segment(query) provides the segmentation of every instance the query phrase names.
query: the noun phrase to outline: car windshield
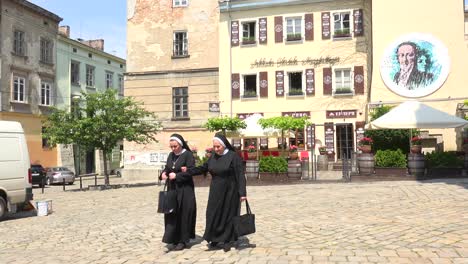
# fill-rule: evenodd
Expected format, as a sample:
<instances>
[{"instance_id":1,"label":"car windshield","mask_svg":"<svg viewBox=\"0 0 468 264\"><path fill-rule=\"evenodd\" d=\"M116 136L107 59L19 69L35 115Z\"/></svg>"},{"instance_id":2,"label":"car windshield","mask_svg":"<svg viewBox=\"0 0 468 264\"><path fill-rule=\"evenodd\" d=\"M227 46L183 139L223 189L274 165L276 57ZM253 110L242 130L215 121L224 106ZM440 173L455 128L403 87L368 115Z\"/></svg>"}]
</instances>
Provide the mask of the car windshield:
<instances>
[{"instance_id":1,"label":"car windshield","mask_svg":"<svg viewBox=\"0 0 468 264\"><path fill-rule=\"evenodd\" d=\"M31 165L31 168L41 169L43 167L40 165Z\"/></svg>"},{"instance_id":2,"label":"car windshield","mask_svg":"<svg viewBox=\"0 0 468 264\"><path fill-rule=\"evenodd\" d=\"M52 169L54 170L52 171L68 171L68 168L64 167L57 167Z\"/></svg>"}]
</instances>

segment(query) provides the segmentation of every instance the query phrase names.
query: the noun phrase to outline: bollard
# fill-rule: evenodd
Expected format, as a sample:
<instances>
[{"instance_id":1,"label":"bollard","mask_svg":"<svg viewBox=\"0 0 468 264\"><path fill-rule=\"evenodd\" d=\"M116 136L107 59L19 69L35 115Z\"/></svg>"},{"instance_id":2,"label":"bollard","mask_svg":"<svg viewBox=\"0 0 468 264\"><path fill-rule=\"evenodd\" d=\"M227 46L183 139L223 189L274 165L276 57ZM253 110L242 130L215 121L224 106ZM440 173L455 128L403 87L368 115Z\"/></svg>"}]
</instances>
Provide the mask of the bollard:
<instances>
[{"instance_id":1,"label":"bollard","mask_svg":"<svg viewBox=\"0 0 468 264\"><path fill-rule=\"evenodd\" d=\"M65 191L65 178L63 178L63 191Z\"/></svg>"},{"instance_id":2,"label":"bollard","mask_svg":"<svg viewBox=\"0 0 468 264\"><path fill-rule=\"evenodd\" d=\"M45 178L45 176L42 180L42 194L44 194Z\"/></svg>"},{"instance_id":3,"label":"bollard","mask_svg":"<svg viewBox=\"0 0 468 264\"><path fill-rule=\"evenodd\" d=\"M95 186L97 186L97 174L95 174Z\"/></svg>"},{"instance_id":4,"label":"bollard","mask_svg":"<svg viewBox=\"0 0 468 264\"><path fill-rule=\"evenodd\" d=\"M80 190L82 190L82 176L81 175L79 176L80 180Z\"/></svg>"}]
</instances>

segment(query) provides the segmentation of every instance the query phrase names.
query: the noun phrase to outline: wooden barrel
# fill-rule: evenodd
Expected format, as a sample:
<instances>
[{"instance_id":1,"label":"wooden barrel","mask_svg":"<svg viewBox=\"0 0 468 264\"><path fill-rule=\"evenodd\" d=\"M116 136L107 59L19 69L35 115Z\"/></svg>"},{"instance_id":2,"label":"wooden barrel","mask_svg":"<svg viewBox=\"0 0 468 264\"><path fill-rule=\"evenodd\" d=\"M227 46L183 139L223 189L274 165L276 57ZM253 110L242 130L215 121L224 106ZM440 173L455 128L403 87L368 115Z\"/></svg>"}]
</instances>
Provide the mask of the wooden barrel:
<instances>
[{"instance_id":1,"label":"wooden barrel","mask_svg":"<svg viewBox=\"0 0 468 264\"><path fill-rule=\"evenodd\" d=\"M299 160L289 160L288 163L288 178L291 179L301 179L302 174L302 170L301 163Z\"/></svg>"},{"instance_id":2,"label":"wooden barrel","mask_svg":"<svg viewBox=\"0 0 468 264\"><path fill-rule=\"evenodd\" d=\"M247 160L246 163L246 169L245 176L248 178L252 178L257 179L259 174L259 162L256 160Z\"/></svg>"},{"instance_id":3,"label":"wooden barrel","mask_svg":"<svg viewBox=\"0 0 468 264\"><path fill-rule=\"evenodd\" d=\"M371 153L363 153L358 155L358 161L359 173L362 175L369 175L374 174L375 162L374 155Z\"/></svg>"},{"instance_id":4,"label":"wooden barrel","mask_svg":"<svg viewBox=\"0 0 468 264\"><path fill-rule=\"evenodd\" d=\"M320 171L327 171L328 169L328 156L326 155L319 155L317 158L317 170Z\"/></svg>"},{"instance_id":5,"label":"wooden barrel","mask_svg":"<svg viewBox=\"0 0 468 264\"><path fill-rule=\"evenodd\" d=\"M425 173L425 158L423 154L414 154L410 153L409 155L408 153L408 167L409 173L410 175L419 176L423 176Z\"/></svg>"}]
</instances>

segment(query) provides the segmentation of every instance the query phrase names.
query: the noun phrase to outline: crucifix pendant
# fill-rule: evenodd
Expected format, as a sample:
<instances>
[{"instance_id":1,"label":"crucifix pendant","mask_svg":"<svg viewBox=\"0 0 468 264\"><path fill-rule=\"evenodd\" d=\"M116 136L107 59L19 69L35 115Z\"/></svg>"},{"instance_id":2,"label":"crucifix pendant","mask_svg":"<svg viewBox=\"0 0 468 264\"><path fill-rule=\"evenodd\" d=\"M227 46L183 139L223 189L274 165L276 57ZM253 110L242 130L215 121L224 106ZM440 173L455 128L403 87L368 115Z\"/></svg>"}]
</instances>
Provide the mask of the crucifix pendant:
<instances>
[{"instance_id":1,"label":"crucifix pendant","mask_svg":"<svg viewBox=\"0 0 468 264\"><path fill-rule=\"evenodd\" d=\"M172 168L173 171L175 169L175 165L173 165Z\"/></svg>"}]
</instances>

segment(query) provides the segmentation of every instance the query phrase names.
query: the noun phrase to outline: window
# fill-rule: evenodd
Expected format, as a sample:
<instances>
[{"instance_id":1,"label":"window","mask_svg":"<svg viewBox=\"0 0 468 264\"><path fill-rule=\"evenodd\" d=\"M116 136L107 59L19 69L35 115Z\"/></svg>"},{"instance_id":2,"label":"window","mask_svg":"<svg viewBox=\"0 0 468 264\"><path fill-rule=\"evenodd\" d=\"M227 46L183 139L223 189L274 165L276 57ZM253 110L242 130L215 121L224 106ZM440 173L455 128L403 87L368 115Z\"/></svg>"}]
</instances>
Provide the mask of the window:
<instances>
[{"instance_id":1,"label":"window","mask_svg":"<svg viewBox=\"0 0 468 264\"><path fill-rule=\"evenodd\" d=\"M255 74L251 75L244 75L243 77L244 87L243 94L243 98L248 98L257 97L257 75Z\"/></svg>"},{"instance_id":2,"label":"window","mask_svg":"<svg viewBox=\"0 0 468 264\"><path fill-rule=\"evenodd\" d=\"M302 72L289 72L288 75L289 83L288 81L289 87L289 95L303 95L303 91L302 86L303 85L302 78Z\"/></svg>"},{"instance_id":3,"label":"window","mask_svg":"<svg viewBox=\"0 0 468 264\"><path fill-rule=\"evenodd\" d=\"M350 37L351 35L350 20L350 12L338 12L340 13L335 13L333 14L334 22L334 32L333 36L334 38L345 37Z\"/></svg>"},{"instance_id":4,"label":"window","mask_svg":"<svg viewBox=\"0 0 468 264\"><path fill-rule=\"evenodd\" d=\"M25 54L25 33L21 31L15 29L14 34L13 53L17 55L24 56Z\"/></svg>"},{"instance_id":5,"label":"window","mask_svg":"<svg viewBox=\"0 0 468 264\"><path fill-rule=\"evenodd\" d=\"M351 75L351 70L349 69L335 69L334 72L335 76L334 81L335 79L335 85L334 94L352 94L353 92L352 88Z\"/></svg>"},{"instance_id":6,"label":"window","mask_svg":"<svg viewBox=\"0 0 468 264\"><path fill-rule=\"evenodd\" d=\"M40 60L43 62L48 63L52 63L53 57L52 59L53 46L52 42L49 39L41 38L40 45Z\"/></svg>"},{"instance_id":7,"label":"window","mask_svg":"<svg viewBox=\"0 0 468 264\"><path fill-rule=\"evenodd\" d=\"M242 23L242 31L243 29L242 36L242 43L245 44L251 44L255 43L255 22L246 22Z\"/></svg>"},{"instance_id":8,"label":"window","mask_svg":"<svg viewBox=\"0 0 468 264\"><path fill-rule=\"evenodd\" d=\"M112 88L113 84L113 73L108 71L106 71L106 76L105 74L106 80L106 87L107 89Z\"/></svg>"},{"instance_id":9,"label":"window","mask_svg":"<svg viewBox=\"0 0 468 264\"><path fill-rule=\"evenodd\" d=\"M302 30L301 28L302 18L300 17L294 17L292 18L286 18L286 40L288 41L292 41L301 40L301 34Z\"/></svg>"},{"instance_id":10,"label":"window","mask_svg":"<svg viewBox=\"0 0 468 264\"><path fill-rule=\"evenodd\" d=\"M76 85L80 85L80 68L80 63L75 61L72 61L71 64L71 69L70 78L71 84Z\"/></svg>"},{"instance_id":11,"label":"window","mask_svg":"<svg viewBox=\"0 0 468 264\"><path fill-rule=\"evenodd\" d=\"M174 32L173 54L174 57L188 56L188 50L187 46L188 42L187 37L187 32Z\"/></svg>"},{"instance_id":12,"label":"window","mask_svg":"<svg viewBox=\"0 0 468 264\"><path fill-rule=\"evenodd\" d=\"M26 79L23 77L14 75L13 78L13 101L18 102L26 102L26 96L25 98L26 92Z\"/></svg>"},{"instance_id":13,"label":"window","mask_svg":"<svg viewBox=\"0 0 468 264\"><path fill-rule=\"evenodd\" d=\"M188 88L186 87L180 87L178 88L173 88L173 117L176 118L188 118Z\"/></svg>"},{"instance_id":14,"label":"window","mask_svg":"<svg viewBox=\"0 0 468 264\"><path fill-rule=\"evenodd\" d=\"M119 91L118 90L119 94L123 95L124 93L124 80L123 75L118 75L118 79Z\"/></svg>"},{"instance_id":15,"label":"window","mask_svg":"<svg viewBox=\"0 0 468 264\"><path fill-rule=\"evenodd\" d=\"M41 85L41 105L48 106L52 105L51 104L51 84L48 82L42 82Z\"/></svg>"},{"instance_id":16,"label":"window","mask_svg":"<svg viewBox=\"0 0 468 264\"><path fill-rule=\"evenodd\" d=\"M187 6L188 4L188 0L173 0L173 7L178 7Z\"/></svg>"},{"instance_id":17,"label":"window","mask_svg":"<svg viewBox=\"0 0 468 264\"><path fill-rule=\"evenodd\" d=\"M95 85L95 67L90 65L86 65L86 86L89 87L94 87Z\"/></svg>"},{"instance_id":18,"label":"window","mask_svg":"<svg viewBox=\"0 0 468 264\"><path fill-rule=\"evenodd\" d=\"M257 138L244 138L244 150L248 150L248 147L251 145L255 146L256 149L257 147Z\"/></svg>"}]
</instances>

